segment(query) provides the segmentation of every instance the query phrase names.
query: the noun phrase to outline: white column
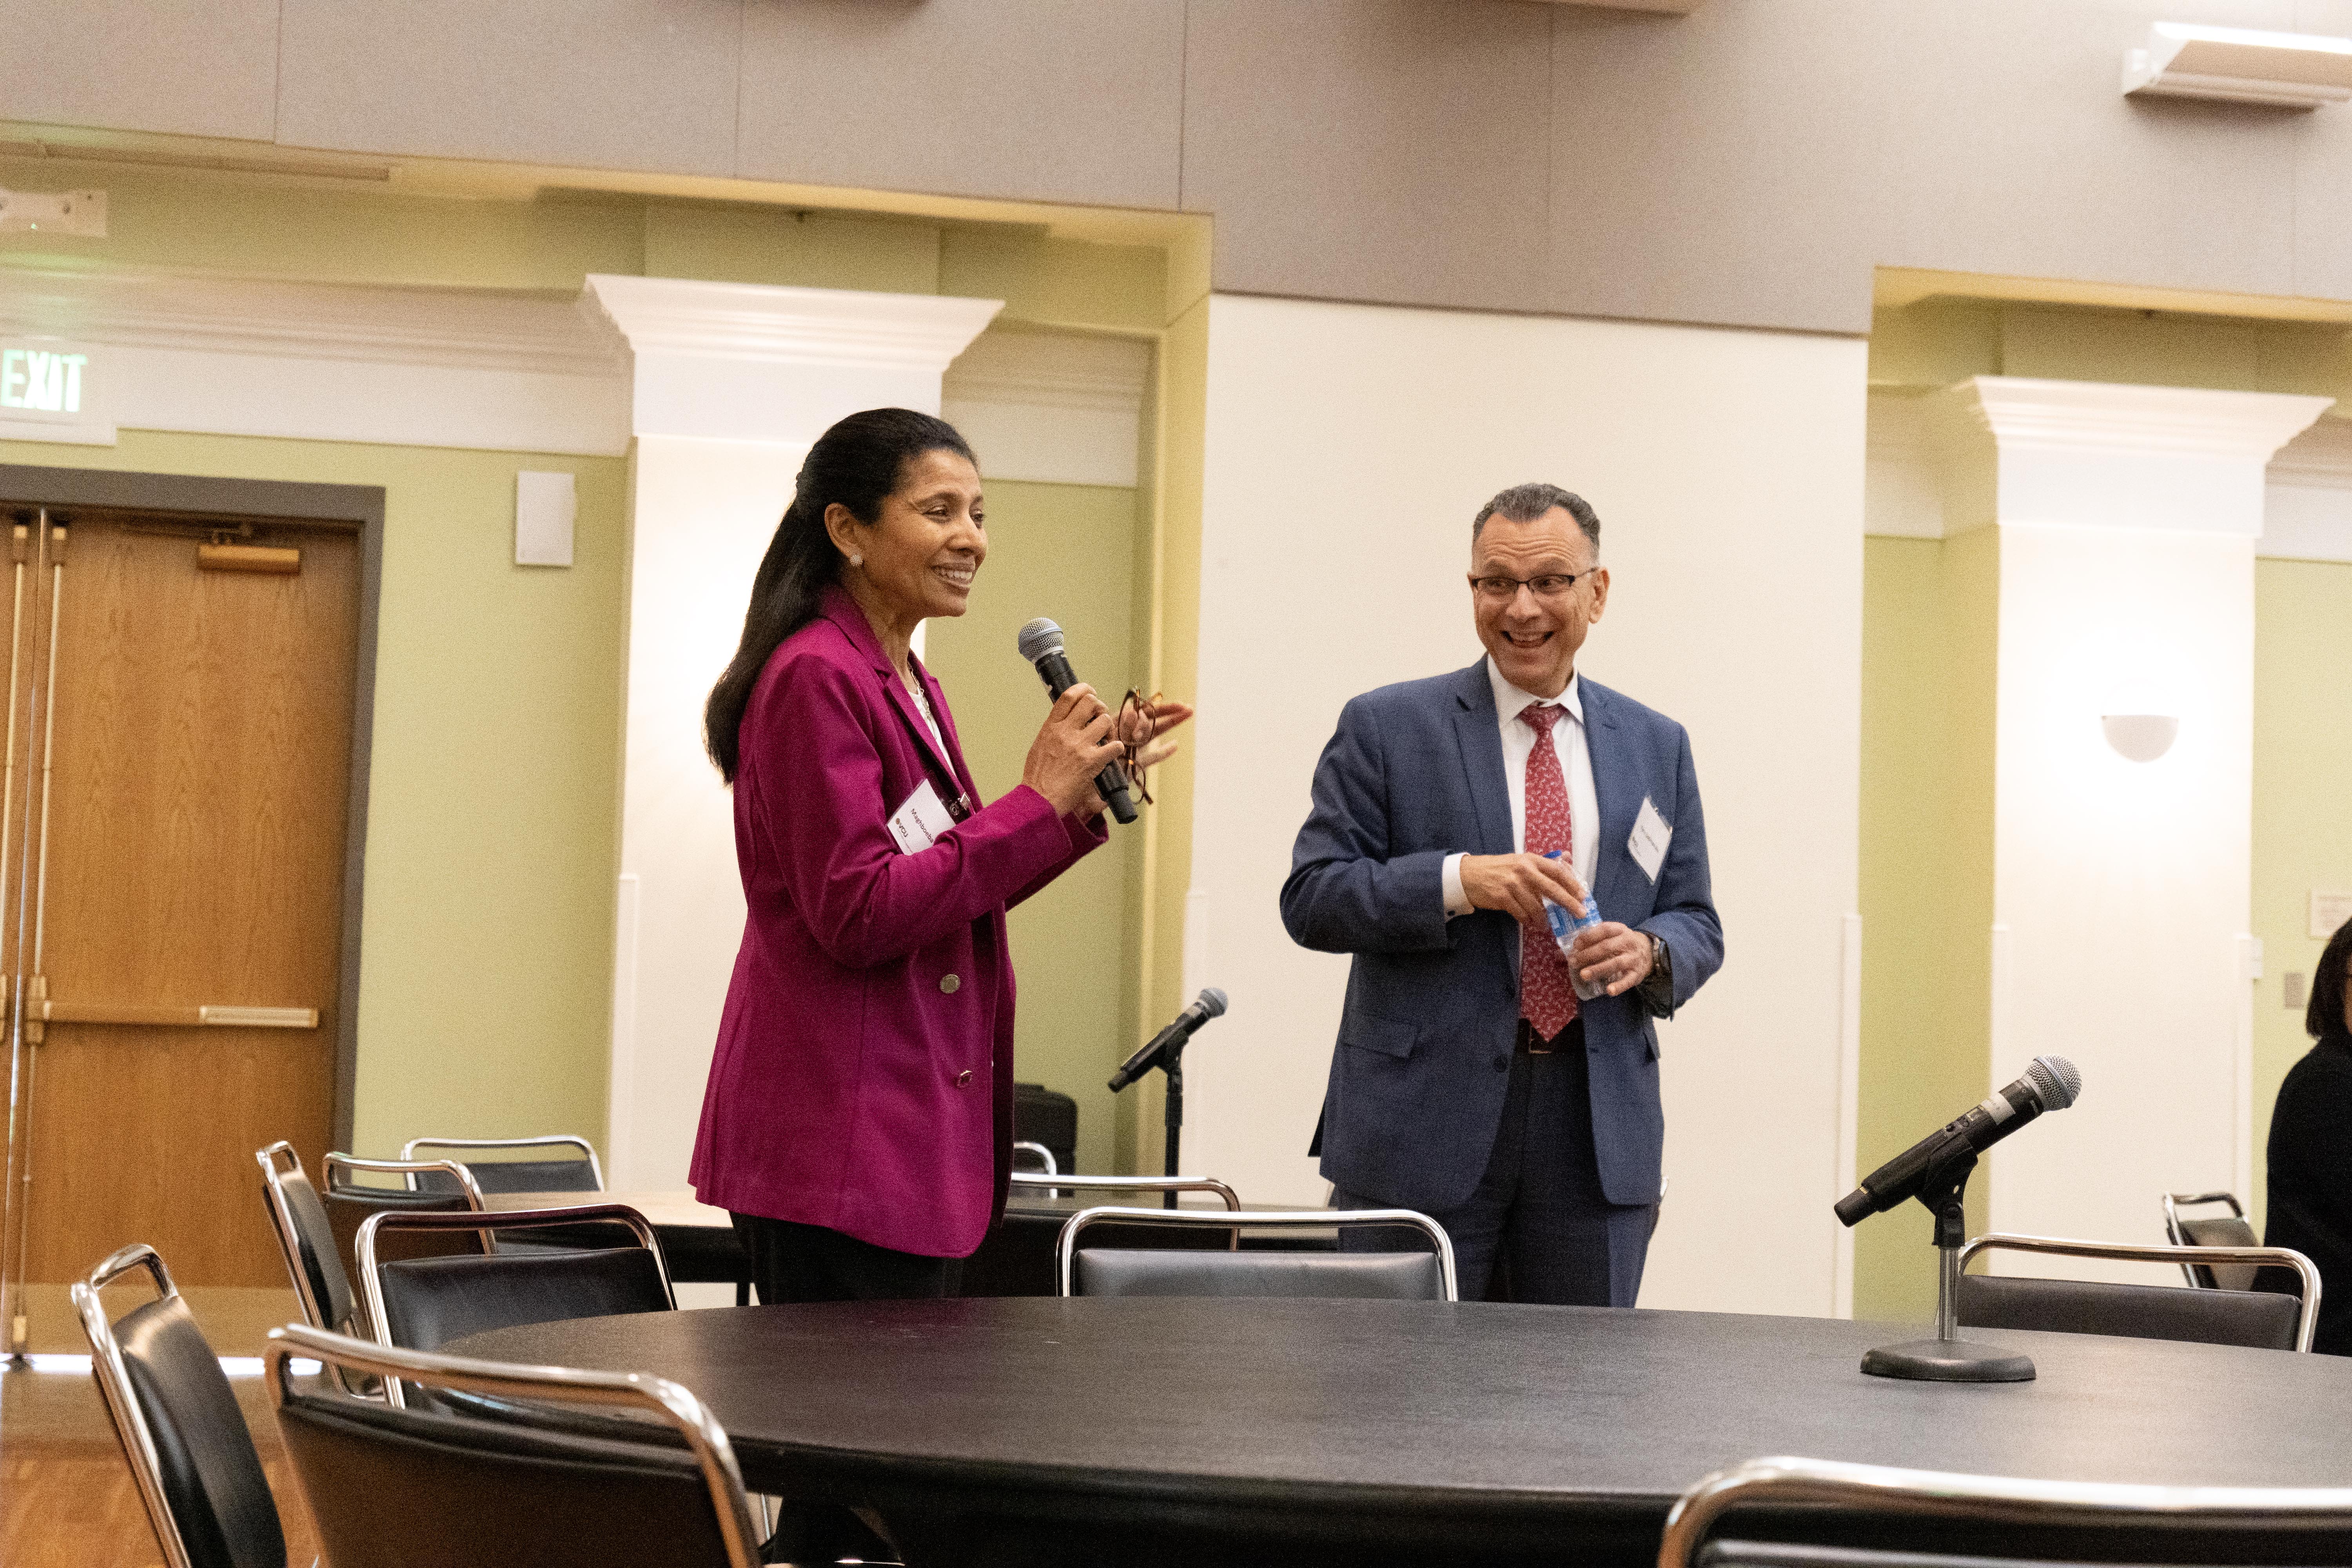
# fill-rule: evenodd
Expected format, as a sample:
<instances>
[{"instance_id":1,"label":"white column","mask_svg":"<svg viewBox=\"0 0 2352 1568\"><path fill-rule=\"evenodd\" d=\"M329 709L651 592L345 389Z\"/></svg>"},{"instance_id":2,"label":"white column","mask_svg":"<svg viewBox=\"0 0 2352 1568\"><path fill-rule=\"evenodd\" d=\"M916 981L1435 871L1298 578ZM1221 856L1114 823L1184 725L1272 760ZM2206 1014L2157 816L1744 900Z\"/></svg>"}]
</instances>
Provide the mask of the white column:
<instances>
[{"instance_id":1,"label":"white column","mask_svg":"<svg viewBox=\"0 0 2352 1568\"><path fill-rule=\"evenodd\" d=\"M730 799L702 750L701 705L737 645L752 574L789 500L802 457L828 425L856 410L891 405L937 413L944 369L1001 308L1001 301L592 275L581 307L626 344L633 357L631 573L607 1168L614 1187L673 1187L684 1184L718 1023L741 931L744 907L735 862Z\"/></svg>"},{"instance_id":2,"label":"white column","mask_svg":"<svg viewBox=\"0 0 2352 1568\"><path fill-rule=\"evenodd\" d=\"M2330 404L2323 397L1981 377L1959 389L1963 405L1990 434L1990 519L2000 530L1994 779L1992 1081L2006 1084L2037 1054L2070 1057L2084 1079L2077 1106L2002 1143L1988 1162L1992 1228L2122 1242L2160 1241L2159 1194L2235 1184L2251 1123L2242 1064L2252 998L2240 952L2249 924L2254 541L2262 531L2265 462ZM2179 721L2172 749L2155 762L2129 762L2107 744L2102 716L2125 711L2167 713ZM2071 1258L2057 1269L2001 1258L2019 1272L2101 1273ZM2126 1265L2108 1274L2162 1282L2163 1272Z\"/></svg>"}]
</instances>

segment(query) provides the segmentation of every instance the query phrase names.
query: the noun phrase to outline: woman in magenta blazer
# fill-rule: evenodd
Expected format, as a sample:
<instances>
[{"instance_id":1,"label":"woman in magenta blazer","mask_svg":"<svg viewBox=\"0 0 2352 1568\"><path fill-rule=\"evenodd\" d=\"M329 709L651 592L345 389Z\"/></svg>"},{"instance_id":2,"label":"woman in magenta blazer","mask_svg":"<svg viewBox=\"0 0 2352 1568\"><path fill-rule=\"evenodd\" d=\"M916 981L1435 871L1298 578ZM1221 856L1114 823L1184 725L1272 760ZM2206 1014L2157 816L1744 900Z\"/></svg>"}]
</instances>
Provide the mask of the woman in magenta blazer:
<instances>
[{"instance_id":1,"label":"woman in magenta blazer","mask_svg":"<svg viewBox=\"0 0 2352 1568\"><path fill-rule=\"evenodd\" d=\"M689 1175L702 1200L730 1211L763 1302L944 1295L1003 1206L1010 1166L1014 996L1004 913L1106 840L1093 776L1122 752L1110 711L1083 685L1055 701L1029 753L1020 786L982 806L940 687L910 654L910 636L925 617L961 615L988 548L980 477L970 447L946 422L902 409L858 413L832 426L813 447L753 584L741 644L705 710L709 752L732 788L738 856L749 910L723 1014ZM1190 715L1175 704L1159 728Z\"/></svg>"}]
</instances>

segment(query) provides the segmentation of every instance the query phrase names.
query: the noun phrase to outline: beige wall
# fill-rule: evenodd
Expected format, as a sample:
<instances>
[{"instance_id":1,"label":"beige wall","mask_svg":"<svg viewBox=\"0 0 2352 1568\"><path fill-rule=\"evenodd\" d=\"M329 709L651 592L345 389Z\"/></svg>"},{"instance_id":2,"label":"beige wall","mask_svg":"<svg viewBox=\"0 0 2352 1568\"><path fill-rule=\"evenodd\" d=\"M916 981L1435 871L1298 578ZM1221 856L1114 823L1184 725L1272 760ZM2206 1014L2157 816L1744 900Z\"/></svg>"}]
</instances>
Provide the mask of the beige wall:
<instances>
[{"instance_id":1,"label":"beige wall","mask_svg":"<svg viewBox=\"0 0 2352 1568\"><path fill-rule=\"evenodd\" d=\"M624 465L615 459L124 432L114 448L0 441L0 461L69 468L383 487L386 500L362 931L354 1151L383 1156L414 1135L511 1136L562 1131L604 1136L619 731ZM513 475L522 468L569 471L578 477L576 564L566 570L513 565Z\"/></svg>"},{"instance_id":2,"label":"beige wall","mask_svg":"<svg viewBox=\"0 0 2352 1568\"><path fill-rule=\"evenodd\" d=\"M2352 173L2352 116L2122 99L2122 58L2158 18L2336 34L2352 33L2352 0L1714 0L1685 16L1500 0L932 0L919 5L613 0L583 31L554 0L411 0L355 9L321 0L225 0L173 10L112 0L7 0L0 5L0 70L13 136L86 137L95 130L226 139L228 153L323 150L401 163L464 159L545 167L554 187L639 180L755 182L1215 215L1215 286L1234 292L1859 332L1867 327L1874 265L2338 301L2352 294L2352 216L2334 196ZM78 183L81 170L52 165L31 188ZM905 111L908 83L921 83L924 112Z\"/></svg>"},{"instance_id":3,"label":"beige wall","mask_svg":"<svg viewBox=\"0 0 2352 1568\"><path fill-rule=\"evenodd\" d=\"M2304 1009L2284 1005L2284 976L2296 972L2310 980L2325 940L2309 935L2308 898L2313 889L2352 893L2352 564L2263 560L2256 566L2252 930L2264 942L2265 973L2253 987L2255 1192L2252 1200L2258 1223L2264 1212L2264 1150L2279 1082L2311 1043L2303 1027Z\"/></svg>"}]
</instances>

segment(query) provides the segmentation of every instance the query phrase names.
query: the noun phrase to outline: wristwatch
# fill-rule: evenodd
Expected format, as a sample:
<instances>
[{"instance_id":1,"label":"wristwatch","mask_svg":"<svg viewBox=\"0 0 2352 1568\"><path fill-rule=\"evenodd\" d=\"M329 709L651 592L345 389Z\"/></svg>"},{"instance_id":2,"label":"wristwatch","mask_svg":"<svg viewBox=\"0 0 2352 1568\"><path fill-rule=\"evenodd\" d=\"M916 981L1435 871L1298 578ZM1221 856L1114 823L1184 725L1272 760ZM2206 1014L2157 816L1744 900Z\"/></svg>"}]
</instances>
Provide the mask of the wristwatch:
<instances>
[{"instance_id":1,"label":"wristwatch","mask_svg":"<svg viewBox=\"0 0 2352 1568\"><path fill-rule=\"evenodd\" d=\"M1655 1016L1664 1017L1672 1015L1675 1004L1670 949L1663 938L1653 932L1644 931L1652 945L1652 963L1650 971L1635 991L1646 1008Z\"/></svg>"}]
</instances>

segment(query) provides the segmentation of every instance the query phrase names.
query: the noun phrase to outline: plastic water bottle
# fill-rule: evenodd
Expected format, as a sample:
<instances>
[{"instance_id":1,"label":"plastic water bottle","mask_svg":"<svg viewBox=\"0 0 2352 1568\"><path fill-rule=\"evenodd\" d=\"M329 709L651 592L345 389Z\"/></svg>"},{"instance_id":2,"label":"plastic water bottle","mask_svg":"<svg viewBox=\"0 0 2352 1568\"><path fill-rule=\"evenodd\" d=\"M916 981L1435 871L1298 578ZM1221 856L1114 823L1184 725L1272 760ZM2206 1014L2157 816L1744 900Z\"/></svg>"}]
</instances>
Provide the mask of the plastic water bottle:
<instances>
[{"instance_id":1,"label":"plastic water bottle","mask_svg":"<svg viewBox=\"0 0 2352 1568\"><path fill-rule=\"evenodd\" d=\"M1566 908L1547 899L1544 902L1552 934L1563 958L1570 962L1571 983L1579 1001L1591 1001L1606 992L1606 984L1598 980L1587 981L1576 970L1570 952L1578 932L1601 922L1597 902L1589 891L1581 915L1573 914ZM1546 852L1546 858L1560 859L1562 851Z\"/></svg>"}]
</instances>

